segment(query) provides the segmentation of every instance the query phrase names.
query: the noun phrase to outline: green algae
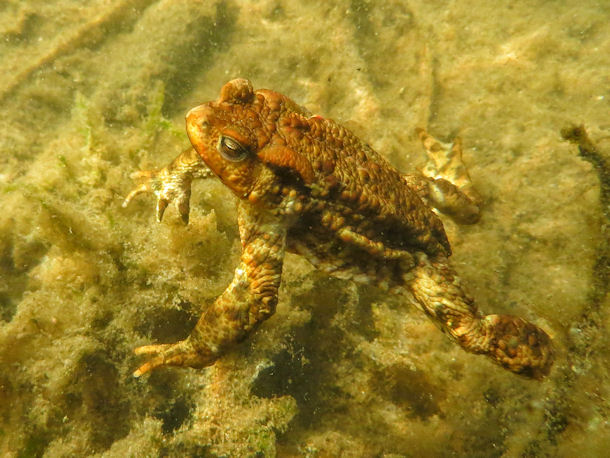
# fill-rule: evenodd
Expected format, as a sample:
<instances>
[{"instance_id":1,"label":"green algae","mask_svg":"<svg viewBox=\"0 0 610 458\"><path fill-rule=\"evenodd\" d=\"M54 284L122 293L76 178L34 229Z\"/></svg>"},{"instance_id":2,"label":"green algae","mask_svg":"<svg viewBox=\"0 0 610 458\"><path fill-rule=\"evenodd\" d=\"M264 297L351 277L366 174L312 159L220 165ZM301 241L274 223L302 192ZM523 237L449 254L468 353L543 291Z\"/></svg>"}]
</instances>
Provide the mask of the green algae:
<instances>
[{"instance_id":1,"label":"green algae","mask_svg":"<svg viewBox=\"0 0 610 458\"><path fill-rule=\"evenodd\" d=\"M0 202L0 453L4 456L538 456L601 455L609 444L608 300L599 263L608 232L597 173L559 134L565 124L584 123L600 155L608 158L609 9L600 2L537 2L531 5L494 2L345 1L341 2L238 1L190 2L173 0L60 2L8 2L0 8L0 99ZM200 314L229 283L240 252L232 195L214 179L194 185L190 223L186 228L171 208L160 225L155 222L153 196L141 196L125 210L120 204L132 185L130 173L163 165L189 144L183 131L183 114L195 104L216 98L223 82L236 76L249 77L256 87L276 88L314 111L347 124L403 171L419 168L425 160L412 130L423 126L441 138L461 134L472 179L485 200L482 222L470 228L447 223L456 268L484 311L522 315L551 332L558 351L552 376L540 384L522 380L456 348L402 298L323 276L296 255L287 258L278 311L254 336L207 370L166 369L137 380L130 375L140 362L131 351L140 344L176 341L187 336Z\"/></svg>"}]
</instances>

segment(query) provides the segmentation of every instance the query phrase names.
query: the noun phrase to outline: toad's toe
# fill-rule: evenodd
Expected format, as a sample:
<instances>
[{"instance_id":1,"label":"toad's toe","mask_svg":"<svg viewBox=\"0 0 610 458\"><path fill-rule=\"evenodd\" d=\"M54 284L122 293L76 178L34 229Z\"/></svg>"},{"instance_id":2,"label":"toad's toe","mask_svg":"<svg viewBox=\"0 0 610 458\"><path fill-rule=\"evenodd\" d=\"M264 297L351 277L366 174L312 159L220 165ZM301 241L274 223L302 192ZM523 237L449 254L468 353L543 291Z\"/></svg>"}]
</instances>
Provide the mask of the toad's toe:
<instances>
[{"instance_id":1,"label":"toad's toe","mask_svg":"<svg viewBox=\"0 0 610 458\"><path fill-rule=\"evenodd\" d=\"M136 355L149 355L154 356L138 368L133 374L136 378L144 374L162 366L178 366L200 368L208 366L214 363L217 358L212 352L206 349L195 348L188 339L174 344L168 344L150 345L138 347L134 351Z\"/></svg>"}]
</instances>

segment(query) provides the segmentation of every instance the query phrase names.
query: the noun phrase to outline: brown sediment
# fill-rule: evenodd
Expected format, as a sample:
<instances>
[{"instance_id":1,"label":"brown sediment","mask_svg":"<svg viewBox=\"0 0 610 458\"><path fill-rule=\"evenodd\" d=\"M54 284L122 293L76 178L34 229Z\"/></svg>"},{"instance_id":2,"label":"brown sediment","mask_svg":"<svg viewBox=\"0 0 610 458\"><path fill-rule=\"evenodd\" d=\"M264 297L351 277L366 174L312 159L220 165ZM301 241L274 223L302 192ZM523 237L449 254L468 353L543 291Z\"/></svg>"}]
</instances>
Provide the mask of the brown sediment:
<instances>
[{"instance_id":1,"label":"brown sediment","mask_svg":"<svg viewBox=\"0 0 610 458\"><path fill-rule=\"evenodd\" d=\"M0 114L0 456L128 455L137 449L143 456L341 455L602 456L608 449L610 400L607 291L604 295L602 215L598 175L556 131L571 118L585 122L597 156L605 157L607 128L608 11L599 1L516 3L504 7L495 2L457 0L439 9L431 2L378 1L294 2L283 0L159 1L87 31L81 3L52 0L45 2L7 1L0 8L0 65L3 69ZM168 162L189 144L184 134L184 114L194 106L215 96L219 85L237 76L291 95L310 110L345 123L405 174L423 166L424 158L413 130L417 125L446 138L461 136L472 181L483 197L482 221L471 227L446 226L453 249L452 262L485 311L519 315L552 332L557 351L554 370L543 383L531 383L455 348L429 323L384 292L319 275L299 256L287 258L277 313L255 335L211 369L155 372L145 381L130 376L139 363L132 348L152 342L175 342L189 334L202 310L229 284L239 256L233 197L213 179L194 189L190 222L185 228L176 209L168 207L162 224L155 223L154 200L140 197L126 210L119 206L130 190L129 173ZM88 18L97 18L127 2L91 0ZM14 12L24 7L31 16L31 29L12 35ZM333 163L319 163L313 170L332 170Z\"/></svg>"},{"instance_id":2,"label":"brown sediment","mask_svg":"<svg viewBox=\"0 0 610 458\"><path fill-rule=\"evenodd\" d=\"M0 102L9 95L28 79L32 73L48 65L52 64L54 60L63 55L73 52L82 47L93 46L108 38L105 28L116 26L126 19L134 21L138 18L133 14L134 10L143 10L156 0L124 0L110 6L84 24L65 34L59 34L51 47L29 61L17 71L12 73L0 89Z\"/></svg>"},{"instance_id":3,"label":"brown sediment","mask_svg":"<svg viewBox=\"0 0 610 458\"><path fill-rule=\"evenodd\" d=\"M541 446L538 442L547 440L552 444L556 445L562 432L571 426L571 412L578 408L570 394L573 389L578 386L580 380L592 370L588 362L589 355L602 352L605 344L603 338L605 327L603 307L608 306L608 294L610 287L610 171L608 164L609 156L601 151L590 139L584 125L567 127L561 130L561 134L564 139L578 146L579 155L586 161L591 163L599 178L600 190L599 197L600 207L603 215L600 221L600 232L601 236L596 259L591 276L592 281L587 297L587 302L581 314L570 326L570 332L566 336L567 346L566 363L556 378L554 392L545 403L546 407L545 429L530 445L530 449L534 450Z\"/></svg>"}]
</instances>

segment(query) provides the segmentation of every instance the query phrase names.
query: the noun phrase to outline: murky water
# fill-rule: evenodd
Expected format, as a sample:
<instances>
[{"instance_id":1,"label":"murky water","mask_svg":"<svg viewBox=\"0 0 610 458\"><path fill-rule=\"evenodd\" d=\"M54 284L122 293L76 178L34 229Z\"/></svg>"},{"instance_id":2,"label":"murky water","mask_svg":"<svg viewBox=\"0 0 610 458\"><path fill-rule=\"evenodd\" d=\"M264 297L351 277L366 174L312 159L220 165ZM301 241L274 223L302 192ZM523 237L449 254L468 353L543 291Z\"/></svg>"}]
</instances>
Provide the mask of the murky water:
<instances>
[{"instance_id":1,"label":"murky water","mask_svg":"<svg viewBox=\"0 0 610 458\"><path fill-rule=\"evenodd\" d=\"M9 0L0 7L0 455L14 456L450 456L603 456L610 443L610 403L607 277L608 265L607 200L600 202L610 152L610 7L604 1L522 2L456 1L203 1L167 0L46 2ZM484 199L482 220L466 228L446 221L455 268L483 311L521 315L549 331L558 354L552 374L541 383L524 380L454 346L405 299L324 276L296 255L286 258L278 311L250 339L207 370L164 369L136 380L131 374L141 361L132 348L151 343L176 341L188 335L202 311L228 286L240 254L233 196L219 181L211 180L194 185L189 226L183 226L174 208L169 208L161 225L154 221L154 197L144 195L125 210L120 204L132 187L130 172L162 166L188 145L183 117L190 107L215 98L225 81L239 76L284 93L313 111L346 124L405 173L422 167L426 159L413 129L422 127L443 140L460 135L473 183ZM585 124L598 156L587 162L559 131L574 124Z\"/></svg>"}]
</instances>

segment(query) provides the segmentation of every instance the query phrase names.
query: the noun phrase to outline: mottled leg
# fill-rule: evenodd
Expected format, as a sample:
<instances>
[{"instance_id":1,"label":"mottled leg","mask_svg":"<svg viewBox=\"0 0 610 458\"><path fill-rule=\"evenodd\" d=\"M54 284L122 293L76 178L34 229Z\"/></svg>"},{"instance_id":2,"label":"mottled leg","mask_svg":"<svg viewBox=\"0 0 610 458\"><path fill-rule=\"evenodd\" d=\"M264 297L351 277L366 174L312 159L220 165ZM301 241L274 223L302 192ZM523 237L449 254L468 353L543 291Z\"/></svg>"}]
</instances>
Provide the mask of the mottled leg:
<instances>
[{"instance_id":1,"label":"mottled leg","mask_svg":"<svg viewBox=\"0 0 610 458\"><path fill-rule=\"evenodd\" d=\"M481 199L474 189L467 171L462 160L462 150L461 141L458 137L450 144L442 143L429 135L422 129L416 129L428 156L428 162L422 171L423 175L405 175L404 178L411 187L419 192L420 196L432 206L451 217L459 223L464 224L471 224L478 221L480 213L479 204Z\"/></svg>"},{"instance_id":2,"label":"mottled leg","mask_svg":"<svg viewBox=\"0 0 610 458\"><path fill-rule=\"evenodd\" d=\"M153 192L157 197L156 216L158 221L161 221L165 210L170 202L174 201L177 209L184 223L188 223L191 191L191 184L194 179L211 177L213 174L193 148L189 148L176 157L169 165L158 170L135 172L130 176L140 184L128 194L121 206L125 207L138 195L145 192Z\"/></svg>"},{"instance_id":3,"label":"mottled leg","mask_svg":"<svg viewBox=\"0 0 610 458\"><path fill-rule=\"evenodd\" d=\"M240 265L235 271L233 280L227 288L205 312L188 338L175 344L150 345L137 348L135 352L139 355L150 355L154 356L133 374L139 376L161 366L183 366L199 368L211 365L223 353L234 344L244 339L263 321L274 313L277 302L277 293L280 283L285 248L286 230L277 217L260 211L253 211L245 204L240 204L238 214L242 251Z\"/></svg>"},{"instance_id":4,"label":"mottled leg","mask_svg":"<svg viewBox=\"0 0 610 458\"><path fill-rule=\"evenodd\" d=\"M448 335L467 351L488 356L496 363L513 372L531 378L540 379L549 373L553 360L551 339L542 329L518 317L506 315L482 315L477 309L472 299L461 288L459 279L445 259L430 260L424 255L420 255L418 266L414 270L414 277L409 287L422 310Z\"/></svg>"}]
</instances>

